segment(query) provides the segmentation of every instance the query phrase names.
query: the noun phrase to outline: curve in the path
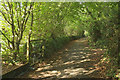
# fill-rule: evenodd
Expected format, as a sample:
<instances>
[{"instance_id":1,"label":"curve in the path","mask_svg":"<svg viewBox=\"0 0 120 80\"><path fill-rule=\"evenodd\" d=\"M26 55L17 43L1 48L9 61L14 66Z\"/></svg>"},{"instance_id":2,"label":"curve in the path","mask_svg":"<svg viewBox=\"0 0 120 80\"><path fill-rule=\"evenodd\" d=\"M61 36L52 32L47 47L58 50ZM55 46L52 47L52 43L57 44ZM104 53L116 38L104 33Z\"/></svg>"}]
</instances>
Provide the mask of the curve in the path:
<instances>
[{"instance_id":1,"label":"curve in the path","mask_svg":"<svg viewBox=\"0 0 120 80\"><path fill-rule=\"evenodd\" d=\"M89 48L87 40L87 38L80 38L82 39L72 41L69 46L62 51L60 51L56 54L60 55L58 57L54 59L54 58L49 61L48 64L45 65L41 67L40 65L37 69L37 70L34 71L22 77L33 78L41 78L45 79L50 78L92 78L90 77L99 78L104 77L97 68L96 65L97 64L99 63L101 58L102 58L102 53L105 52L101 49L95 49Z\"/></svg>"}]
</instances>

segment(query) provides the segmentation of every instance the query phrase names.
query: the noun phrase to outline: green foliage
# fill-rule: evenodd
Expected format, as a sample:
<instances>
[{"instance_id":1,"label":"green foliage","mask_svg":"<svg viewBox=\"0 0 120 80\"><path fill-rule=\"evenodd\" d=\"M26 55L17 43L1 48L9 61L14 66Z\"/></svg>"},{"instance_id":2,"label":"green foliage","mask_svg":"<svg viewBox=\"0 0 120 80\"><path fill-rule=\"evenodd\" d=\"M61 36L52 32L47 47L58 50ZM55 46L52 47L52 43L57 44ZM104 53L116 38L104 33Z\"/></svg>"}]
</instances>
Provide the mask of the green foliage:
<instances>
[{"instance_id":1,"label":"green foliage","mask_svg":"<svg viewBox=\"0 0 120 80\"><path fill-rule=\"evenodd\" d=\"M70 2L66 3L62 2L57 3L51 2L53 3L43 3L45 2L34 3L34 5L30 1L30 3L23 2L19 3L20 2L14 3L9 3L13 6L9 10L9 4L5 2L6 3L2 3L2 5L0 8L1 15L2 19L0 23L2 26L1 30L2 38L2 49L5 51L2 51L2 55L3 61L6 61L6 63L10 63L14 64L15 63L14 58L16 52L18 52L17 47L17 43L20 43L19 48L19 52L17 55L17 61L22 63L26 63L27 43L28 35L30 35L30 56L33 60L34 55L36 55L36 59L54 56L54 53L60 49L67 43L72 40L77 39L84 36L88 36L90 46L91 45L95 44L94 45L98 47L105 48L107 51L105 55L113 57L117 59L118 57L118 37L120 33L118 29L117 14L118 16L118 7L117 3L106 3L98 2L100 3L95 2L95 3L81 3ZM7 21L13 22L14 26L8 23ZM5 17L1 14L6 12ZM32 32L31 36L30 34L30 29ZM33 5L31 8L30 10L30 5ZM27 20L26 23L23 21ZM6 9L8 9L8 13L7 11ZM33 23L32 25L32 21L33 19ZM113 73L112 71L111 69L111 73ZM7 20L5 18L6 16ZM11 16L14 15L13 17ZM15 44L15 49L14 47Z\"/></svg>"},{"instance_id":2,"label":"green foliage","mask_svg":"<svg viewBox=\"0 0 120 80\"><path fill-rule=\"evenodd\" d=\"M4 51L2 51L2 57L3 65L6 64L8 65L13 64L14 66L15 62L13 59L13 54L10 54L14 52L12 51L11 51L8 49Z\"/></svg>"},{"instance_id":3,"label":"green foliage","mask_svg":"<svg viewBox=\"0 0 120 80\"><path fill-rule=\"evenodd\" d=\"M46 46L44 47L46 47L45 52L45 57L49 57L53 55L53 53L54 53L58 50L62 48L65 44L69 42L70 38L69 40L69 37L59 37L54 39L50 39L46 42Z\"/></svg>"}]
</instances>

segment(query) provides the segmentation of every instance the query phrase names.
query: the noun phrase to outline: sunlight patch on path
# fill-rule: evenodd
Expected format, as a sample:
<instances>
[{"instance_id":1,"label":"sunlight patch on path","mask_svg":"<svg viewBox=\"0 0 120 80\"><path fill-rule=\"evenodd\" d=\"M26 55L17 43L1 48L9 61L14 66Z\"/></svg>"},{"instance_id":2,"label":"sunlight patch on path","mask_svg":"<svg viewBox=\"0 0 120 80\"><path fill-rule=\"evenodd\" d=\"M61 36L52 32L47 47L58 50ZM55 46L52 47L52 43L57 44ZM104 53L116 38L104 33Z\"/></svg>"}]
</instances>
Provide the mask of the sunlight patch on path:
<instances>
[{"instance_id":1,"label":"sunlight patch on path","mask_svg":"<svg viewBox=\"0 0 120 80\"><path fill-rule=\"evenodd\" d=\"M62 51L60 51L56 54L58 54L58 58L52 60L48 62L50 64L47 64L44 66L43 67L39 66L37 70L35 72L28 75L27 76L27 77L38 78L46 78L44 79L53 78L79 78L83 77L81 78L91 77L91 75L96 77L100 77L99 71L98 71L96 66L95 66L101 58L100 59L101 55L102 54L98 54L104 50L100 49L93 49L89 48L88 44L87 43L87 39L85 38L83 38L78 40L72 41L72 45L69 45L68 49L67 47ZM62 55L59 55L60 54ZM97 59L99 60L96 60Z\"/></svg>"}]
</instances>

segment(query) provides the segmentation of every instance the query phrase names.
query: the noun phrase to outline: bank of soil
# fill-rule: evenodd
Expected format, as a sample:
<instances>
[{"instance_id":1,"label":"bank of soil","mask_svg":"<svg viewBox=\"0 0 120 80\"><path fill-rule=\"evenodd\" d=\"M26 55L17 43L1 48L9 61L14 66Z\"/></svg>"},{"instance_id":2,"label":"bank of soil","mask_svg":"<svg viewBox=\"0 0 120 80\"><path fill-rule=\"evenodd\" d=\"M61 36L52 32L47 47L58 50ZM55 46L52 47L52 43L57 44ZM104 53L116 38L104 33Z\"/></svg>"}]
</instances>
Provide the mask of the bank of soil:
<instances>
[{"instance_id":1,"label":"bank of soil","mask_svg":"<svg viewBox=\"0 0 120 80\"><path fill-rule=\"evenodd\" d=\"M6 64L2 65L2 75L7 73L18 68L22 66L23 64L11 65L4 65Z\"/></svg>"}]
</instances>

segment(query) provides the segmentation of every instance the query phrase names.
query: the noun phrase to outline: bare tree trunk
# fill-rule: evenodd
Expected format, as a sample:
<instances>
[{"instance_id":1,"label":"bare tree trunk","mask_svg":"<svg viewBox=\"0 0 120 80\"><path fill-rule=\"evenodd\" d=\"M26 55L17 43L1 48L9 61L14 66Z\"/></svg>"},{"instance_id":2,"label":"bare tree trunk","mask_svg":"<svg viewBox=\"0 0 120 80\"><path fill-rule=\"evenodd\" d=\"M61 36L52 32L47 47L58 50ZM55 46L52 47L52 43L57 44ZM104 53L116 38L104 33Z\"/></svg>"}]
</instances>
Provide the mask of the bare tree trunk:
<instances>
[{"instance_id":1,"label":"bare tree trunk","mask_svg":"<svg viewBox=\"0 0 120 80\"><path fill-rule=\"evenodd\" d=\"M23 33L26 27L26 24L30 15L33 4L32 2L29 6L29 7L28 6L28 4L26 2L22 5L25 7L22 8L21 4L23 3L15 3L7 2L7 4L6 4L7 6L4 6L3 6L5 11L0 10L0 14L1 12L3 17L4 17L5 21L7 21L7 22L11 27L12 31L12 35L10 36L12 36L12 40L10 40L0 29L0 31L4 37L8 40L8 47L10 44L9 43L13 44L12 45L12 49L10 48L13 52L13 56L15 57L13 57L16 62L17 53L18 55L19 53L19 48L20 42L22 39ZM23 15L22 19L19 19L19 17L20 16L21 18L21 14L23 11ZM15 7L14 4L18 5ZM20 15L19 15L18 14L19 12L20 14ZM16 37L17 39L15 42ZM15 21L16 19L17 21L18 22ZM7 8L7 7L8 5L8 9ZM18 25L18 30L17 28ZM29 8L28 10L27 8ZM16 14L17 13L17 16ZM9 16L6 16L7 15Z\"/></svg>"},{"instance_id":2,"label":"bare tree trunk","mask_svg":"<svg viewBox=\"0 0 120 80\"><path fill-rule=\"evenodd\" d=\"M30 53L30 34L29 34L27 42L27 56L26 54L27 58L28 63L29 61L30 55L29 57Z\"/></svg>"},{"instance_id":3,"label":"bare tree trunk","mask_svg":"<svg viewBox=\"0 0 120 80\"><path fill-rule=\"evenodd\" d=\"M120 32L118 32L118 66L120 69L120 33L119 35ZM118 31L120 31L120 2L118 2Z\"/></svg>"},{"instance_id":4,"label":"bare tree trunk","mask_svg":"<svg viewBox=\"0 0 120 80\"><path fill-rule=\"evenodd\" d=\"M20 42L16 42L16 45L15 50L16 50L14 55L15 57L14 56L16 62L17 54L19 54L19 48Z\"/></svg>"},{"instance_id":5,"label":"bare tree trunk","mask_svg":"<svg viewBox=\"0 0 120 80\"><path fill-rule=\"evenodd\" d=\"M1 52L1 42L0 44L0 54Z\"/></svg>"},{"instance_id":6,"label":"bare tree trunk","mask_svg":"<svg viewBox=\"0 0 120 80\"><path fill-rule=\"evenodd\" d=\"M31 22L31 26L28 37L27 44L27 54L26 57L27 55L27 60L29 63L30 57L30 37L32 33L33 20L33 7L32 9L32 14L31 18L32 16Z\"/></svg>"}]
</instances>

